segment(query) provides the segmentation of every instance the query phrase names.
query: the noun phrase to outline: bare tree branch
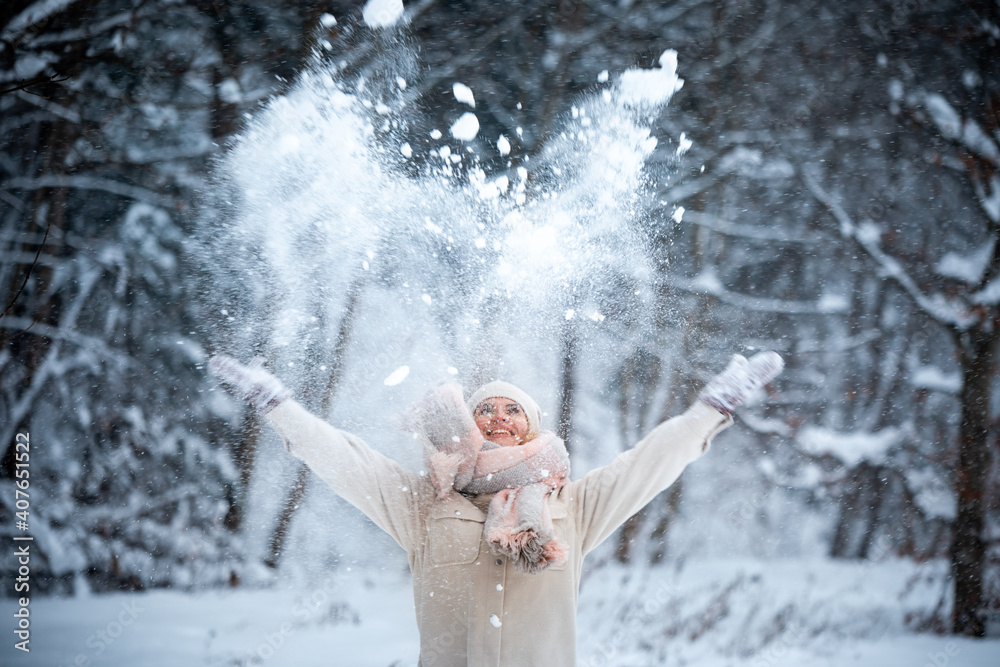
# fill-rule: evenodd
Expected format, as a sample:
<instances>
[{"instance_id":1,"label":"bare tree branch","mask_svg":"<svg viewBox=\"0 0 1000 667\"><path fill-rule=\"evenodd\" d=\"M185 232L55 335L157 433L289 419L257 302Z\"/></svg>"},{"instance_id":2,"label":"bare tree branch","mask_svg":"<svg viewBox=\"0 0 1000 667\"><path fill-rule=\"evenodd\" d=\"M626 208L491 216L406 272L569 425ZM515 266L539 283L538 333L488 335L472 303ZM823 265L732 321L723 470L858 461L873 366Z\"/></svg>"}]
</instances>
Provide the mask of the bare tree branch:
<instances>
[{"instance_id":1,"label":"bare tree branch","mask_svg":"<svg viewBox=\"0 0 1000 667\"><path fill-rule=\"evenodd\" d=\"M6 316L12 309L25 288L35 267L38 263L41 254L50 231L52 221L51 217L46 225L45 232L34 257L26 273L23 281L21 285L17 290L4 310L0 315L0 319ZM5 343L8 339L6 336L3 341Z\"/></svg>"},{"instance_id":2,"label":"bare tree branch","mask_svg":"<svg viewBox=\"0 0 1000 667\"><path fill-rule=\"evenodd\" d=\"M48 83L60 83L69 79L71 77L58 73L50 75L40 75L28 80L21 80L16 84L8 88L0 89L0 95L6 94L19 91L23 91L29 94L34 94L27 90L28 87Z\"/></svg>"}]
</instances>

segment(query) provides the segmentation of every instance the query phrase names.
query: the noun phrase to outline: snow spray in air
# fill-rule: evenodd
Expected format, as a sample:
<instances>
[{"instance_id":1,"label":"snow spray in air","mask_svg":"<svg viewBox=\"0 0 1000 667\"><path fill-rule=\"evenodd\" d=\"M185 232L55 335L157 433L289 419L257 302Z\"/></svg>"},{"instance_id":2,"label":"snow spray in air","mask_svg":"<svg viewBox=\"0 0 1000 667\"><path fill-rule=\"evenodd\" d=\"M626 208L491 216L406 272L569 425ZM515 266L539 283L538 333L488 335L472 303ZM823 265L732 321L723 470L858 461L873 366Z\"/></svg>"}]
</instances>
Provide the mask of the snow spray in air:
<instances>
[{"instance_id":1,"label":"snow spray in air","mask_svg":"<svg viewBox=\"0 0 1000 667\"><path fill-rule=\"evenodd\" d=\"M423 120L412 96L418 70L414 50L385 31L371 30L367 47L375 46L377 63L360 69L347 57L317 56L286 94L271 100L250 119L217 167L216 219L205 217L201 231L209 246L214 311L223 324L218 345L236 353L264 352L286 382L305 391L321 385L335 367L343 380L384 388L416 376L423 380L419 392L447 371L469 381L479 359L550 348L561 322L573 316L602 318L596 296L604 286L624 279L645 290L650 282L643 226L648 220L653 188L644 164L658 143L650 126L682 82L676 74L676 53L665 50L657 66L606 77L566 113L538 156L511 156L507 137L481 137L474 90L457 80L453 88L459 119L452 126L416 133Z\"/></svg>"}]
</instances>

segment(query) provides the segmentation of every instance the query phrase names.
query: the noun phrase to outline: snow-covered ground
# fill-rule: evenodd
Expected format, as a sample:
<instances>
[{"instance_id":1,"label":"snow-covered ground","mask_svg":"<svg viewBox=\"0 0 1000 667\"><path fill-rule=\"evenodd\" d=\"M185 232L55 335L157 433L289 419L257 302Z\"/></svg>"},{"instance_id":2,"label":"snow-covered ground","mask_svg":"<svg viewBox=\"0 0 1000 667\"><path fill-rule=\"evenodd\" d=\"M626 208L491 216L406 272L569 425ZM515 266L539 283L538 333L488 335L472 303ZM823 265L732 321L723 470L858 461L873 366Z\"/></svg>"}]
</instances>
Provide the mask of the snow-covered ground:
<instances>
[{"instance_id":1,"label":"snow-covered ground","mask_svg":"<svg viewBox=\"0 0 1000 667\"><path fill-rule=\"evenodd\" d=\"M651 568L607 566L594 569L584 582L580 598L578 665L697 665L701 667L748 667L933 666L994 667L1000 663L1000 640L973 640L916 631L935 614L943 586L944 564L889 561L874 564L809 560L773 560L725 559ZM399 667L415 665L418 643L408 578L399 572L352 570L308 589L230 590L195 594L161 591L56 599L35 598L31 605L31 654L15 651L9 635L0 652L3 665L207 666L240 665ZM10 620L14 601L5 598L0 606L2 616Z\"/></svg>"}]
</instances>

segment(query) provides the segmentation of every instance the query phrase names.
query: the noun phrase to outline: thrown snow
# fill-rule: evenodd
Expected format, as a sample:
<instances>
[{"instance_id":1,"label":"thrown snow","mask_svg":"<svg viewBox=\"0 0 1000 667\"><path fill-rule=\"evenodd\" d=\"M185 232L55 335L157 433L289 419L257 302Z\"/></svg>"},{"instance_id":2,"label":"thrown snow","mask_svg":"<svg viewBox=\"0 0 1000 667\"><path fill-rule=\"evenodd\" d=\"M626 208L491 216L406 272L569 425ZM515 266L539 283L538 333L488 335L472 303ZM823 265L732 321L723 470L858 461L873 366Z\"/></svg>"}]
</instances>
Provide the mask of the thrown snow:
<instances>
[{"instance_id":1,"label":"thrown snow","mask_svg":"<svg viewBox=\"0 0 1000 667\"><path fill-rule=\"evenodd\" d=\"M472 90L464 84L457 82L453 83L453 93L457 101L466 104L474 109L476 105Z\"/></svg>"},{"instance_id":2,"label":"thrown snow","mask_svg":"<svg viewBox=\"0 0 1000 667\"><path fill-rule=\"evenodd\" d=\"M686 135L686 133L682 132L679 137L678 142L678 146L675 153L678 157L684 155L693 145L693 141L689 139Z\"/></svg>"},{"instance_id":3,"label":"thrown snow","mask_svg":"<svg viewBox=\"0 0 1000 667\"><path fill-rule=\"evenodd\" d=\"M449 131L452 136L461 141L472 141L478 133L480 126L478 119L474 113L466 112L452 125Z\"/></svg>"},{"instance_id":4,"label":"thrown snow","mask_svg":"<svg viewBox=\"0 0 1000 667\"><path fill-rule=\"evenodd\" d=\"M410 372L410 367L407 365L402 365L385 378L383 382L384 386L394 386L398 385L406 379Z\"/></svg>"},{"instance_id":5,"label":"thrown snow","mask_svg":"<svg viewBox=\"0 0 1000 667\"><path fill-rule=\"evenodd\" d=\"M816 456L830 455L851 469L863 461L877 463L883 461L889 450L898 444L910 431L905 427L887 428L877 432L838 432L818 426L807 426L800 431L796 440L800 449L806 453Z\"/></svg>"},{"instance_id":6,"label":"thrown snow","mask_svg":"<svg viewBox=\"0 0 1000 667\"><path fill-rule=\"evenodd\" d=\"M413 377L422 377L445 364L436 347L440 316L469 319L469 337L478 336L480 309L492 298L515 295L504 318L515 337L514 324L565 310L564 294L579 285L582 315L596 312L588 300L609 280L625 277L641 286L651 275L645 247L649 242L646 194L653 186L646 163L657 143L655 113L677 87L675 59L666 53L657 69L627 72L624 86L616 84L578 99L573 114L546 141L542 154L514 167L512 174L489 175L476 152L455 143L478 139L479 120L469 109L451 128L450 147L438 129L429 130L431 168L416 175L402 166L421 152L396 134L375 129L415 123L420 117L415 105L403 104L404 75L419 56L399 44L400 67L378 68L381 86L358 86L342 68L325 62L306 70L290 89L257 111L226 155L219 169L226 203L226 219L203 219L206 259L223 280L240 286L247 299L269 298L297 316L278 322L273 312L252 308L239 324L243 345L268 344L278 350L283 364L296 361L288 382L306 382L310 367L306 360L334 339L352 288L367 271L354 353L360 358L380 358L375 377L385 377L393 367L385 345L422 346L421 356L409 355ZM461 341L446 356L461 369L477 351L475 343ZM509 138L493 136L502 155L512 149ZM378 287L389 274L396 287L389 291ZM394 309L394 318L370 316L384 309ZM461 86L455 88L456 98L471 101ZM384 386L405 380L393 372ZM629 88L628 80L643 88L641 94ZM365 390L351 387L360 402ZM434 295L429 309L422 294ZM381 5L368 3L369 14ZM373 120L373 109L385 114Z\"/></svg>"},{"instance_id":7,"label":"thrown snow","mask_svg":"<svg viewBox=\"0 0 1000 667\"><path fill-rule=\"evenodd\" d=\"M402 0L368 0L362 11L363 20L367 26L374 28L382 28L389 27L396 24L402 16L404 11Z\"/></svg>"},{"instance_id":8,"label":"thrown snow","mask_svg":"<svg viewBox=\"0 0 1000 667\"><path fill-rule=\"evenodd\" d=\"M629 69L622 74L618 83L620 101L627 106L656 106L664 104L669 98L683 86L683 81L677 75L677 52L673 50L665 50L659 58L659 68L649 69Z\"/></svg>"}]
</instances>

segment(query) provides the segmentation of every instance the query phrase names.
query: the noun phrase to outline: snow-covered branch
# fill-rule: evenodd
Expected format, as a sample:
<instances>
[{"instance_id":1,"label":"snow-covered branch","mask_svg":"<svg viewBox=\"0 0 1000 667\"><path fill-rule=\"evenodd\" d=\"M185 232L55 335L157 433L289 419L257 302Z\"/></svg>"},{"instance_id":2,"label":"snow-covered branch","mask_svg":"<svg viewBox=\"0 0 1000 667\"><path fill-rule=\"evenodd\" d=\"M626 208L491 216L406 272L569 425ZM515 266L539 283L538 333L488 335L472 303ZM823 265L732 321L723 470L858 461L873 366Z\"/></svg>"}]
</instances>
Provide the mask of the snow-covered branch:
<instances>
[{"instance_id":1,"label":"snow-covered branch","mask_svg":"<svg viewBox=\"0 0 1000 667\"><path fill-rule=\"evenodd\" d=\"M672 278L668 281L672 287L693 293L713 296L723 302L751 311L790 314L832 314L846 311L848 307L846 299L833 295L824 296L815 301L787 300L772 298L755 297L731 291L724 286L712 268L708 268L694 279Z\"/></svg>"},{"instance_id":2,"label":"snow-covered branch","mask_svg":"<svg viewBox=\"0 0 1000 667\"><path fill-rule=\"evenodd\" d=\"M96 24L77 27L57 33L44 33L28 38L24 43L25 47L34 48L54 44L61 44L86 40L115 28L129 24L136 19L138 10L121 12Z\"/></svg>"},{"instance_id":3,"label":"snow-covered branch","mask_svg":"<svg viewBox=\"0 0 1000 667\"><path fill-rule=\"evenodd\" d=\"M963 119L941 94L932 93L924 96L924 105L936 127L943 137L964 146L974 153L995 166L1000 166L1000 149L995 141L986 134L973 119Z\"/></svg>"},{"instance_id":4,"label":"snow-covered branch","mask_svg":"<svg viewBox=\"0 0 1000 667\"><path fill-rule=\"evenodd\" d=\"M758 240L773 241L784 243L798 243L807 244L820 243L823 239L818 235L799 236L777 228L748 225L732 222L704 212L688 210L683 215L684 220L728 236L733 236Z\"/></svg>"},{"instance_id":5,"label":"snow-covered branch","mask_svg":"<svg viewBox=\"0 0 1000 667\"><path fill-rule=\"evenodd\" d=\"M14 435L31 409L37 397L52 378L57 377L74 368L95 364L94 355L88 350L82 349L73 357L67 360L61 358L62 346L58 337L49 348L39 366L32 375L29 387L21 393L8 411L7 425L0 430L1 442L8 443L13 442ZM75 327L77 319L86 301L100 276L101 272L99 268L94 267L82 271L77 280L78 290L72 302L68 305L60 318L58 327L52 327L60 332L72 331ZM10 321L5 317L0 323L4 326L10 326ZM20 322L21 328L32 323Z\"/></svg>"},{"instance_id":6,"label":"snow-covered branch","mask_svg":"<svg viewBox=\"0 0 1000 667\"><path fill-rule=\"evenodd\" d=\"M201 135L190 145L166 147L158 147L153 150L148 150L135 146L128 146L127 151L128 163L138 165L159 163L172 160L196 158L205 156L214 153L219 149L218 145L214 144L207 135Z\"/></svg>"},{"instance_id":7,"label":"snow-covered branch","mask_svg":"<svg viewBox=\"0 0 1000 667\"><path fill-rule=\"evenodd\" d=\"M856 335L838 338L833 341L820 340L801 338L796 342L795 351L796 355L821 352L846 352L863 346L882 337L884 332L876 327L862 331Z\"/></svg>"},{"instance_id":8,"label":"snow-covered branch","mask_svg":"<svg viewBox=\"0 0 1000 667\"><path fill-rule=\"evenodd\" d=\"M41 0L30 5L13 18L4 28L0 35L0 39L9 42L16 41L19 36L29 28L63 11L77 0Z\"/></svg>"},{"instance_id":9,"label":"snow-covered branch","mask_svg":"<svg viewBox=\"0 0 1000 667\"><path fill-rule=\"evenodd\" d=\"M23 203L4 189L0 187L0 199L20 213L23 213L25 209Z\"/></svg>"},{"instance_id":10,"label":"snow-covered branch","mask_svg":"<svg viewBox=\"0 0 1000 667\"><path fill-rule=\"evenodd\" d=\"M198 485L186 482L157 495L146 495L142 493L133 493L129 495L124 505L99 505L88 508L79 513L78 519L86 525L93 525L101 521L110 520L114 521L127 520L135 521L162 510L163 507L187 498L197 498L201 490Z\"/></svg>"},{"instance_id":11,"label":"snow-covered branch","mask_svg":"<svg viewBox=\"0 0 1000 667\"><path fill-rule=\"evenodd\" d=\"M744 409L740 414L740 422L756 433L764 435L775 435L785 438L792 438L794 435L793 429L783 420L775 418L768 418L757 416L751 410Z\"/></svg>"},{"instance_id":12,"label":"snow-covered branch","mask_svg":"<svg viewBox=\"0 0 1000 667\"><path fill-rule=\"evenodd\" d=\"M751 53L772 42L779 31L806 13L811 9L813 3L809 3L797 10L790 10L784 3L776 2L770 2L761 25L754 34L706 63L694 68L689 77L694 81L698 81L712 71L720 69L745 58Z\"/></svg>"},{"instance_id":13,"label":"snow-covered branch","mask_svg":"<svg viewBox=\"0 0 1000 667\"><path fill-rule=\"evenodd\" d=\"M41 97L20 91L16 94L20 99L31 104L41 108L55 116L74 124L78 124L82 121L80 114L76 111Z\"/></svg>"},{"instance_id":14,"label":"snow-covered branch","mask_svg":"<svg viewBox=\"0 0 1000 667\"><path fill-rule=\"evenodd\" d=\"M35 178L16 177L0 183L0 187L7 189L20 189L31 190L43 188L72 188L88 190L98 190L124 197L142 201L161 207L172 208L175 203L171 198L144 188L106 179L83 175L48 175Z\"/></svg>"},{"instance_id":15,"label":"snow-covered branch","mask_svg":"<svg viewBox=\"0 0 1000 667\"><path fill-rule=\"evenodd\" d=\"M977 322L978 318L964 303L951 299L940 293L929 295L923 292L912 277L908 274L899 261L885 253L880 244L880 232L872 221L856 224L844 208L819 184L818 180L804 170L800 168L799 173L808 190L833 216L839 224L842 236L855 240L878 265L884 275L895 280L922 310L933 319L961 330L965 330Z\"/></svg>"},{"instance_id":16,"label":"snow-covered branch","mask_svg":"<svg viewBox=\"0 0 1000 667\"><path fill-rule=\"evenodd\" d=\"M695 179L682 182L659 194L661 198L665 203L676 203L681 202L710 188L718 182L720 177L713 173Z\"/></svg>"},{"instance_id":17,"label":"snow-covered branch","mask_svg":"<svg viewBox=\"0 0 1000 667\"><path fill-rule=\"evenodd\" d=\"M996 138L990 136L971 118L963 118L941 94L931 93L923 96L922 101L924 107L941 136L955 144L964 148L988 163L995 169L1000 166L1000 144ZM1000 225L1000 177L995 172L990 174L987 182L985 177L979 178L975 172L969 174L980 205L991 222ZM964 164L963 170L970 171Z\"/></svg>"},{"instance_id":18,"label":"snow-covered branch","mask_svg":"<svg viewBox=\"0 0 1000 667\"><path fill-rule=\"evenodd\" d=\"M795 440L798 449L807 454L816 457L830 456L850 469L865 461L876 464L884 463L890 451L901 444L913 434L913 423L907 422L898 426L884 428L876 432L855 431L847 432L839 432L819 426L807 426L798 433Z\"/></svg>"},{"instance_id":19,"label":"snow-covered branch","mask_svg":"<svg viewBox=\"0 0 1000 667\"><path fill-rule=\"evenodd\" d=\"M0 330L23 331L27 334L40 336L53 340L67 341L93 353L99 358L125 365L130 363L129 357L118 350L111 347L102 339L82 333L74 329L34 322L28 318L7 316L0 319Z\"/></svg>"}]
</instances>

